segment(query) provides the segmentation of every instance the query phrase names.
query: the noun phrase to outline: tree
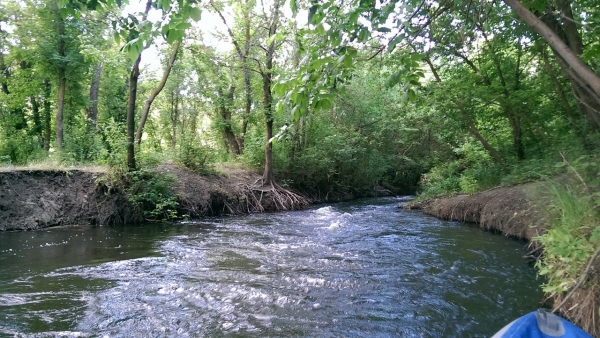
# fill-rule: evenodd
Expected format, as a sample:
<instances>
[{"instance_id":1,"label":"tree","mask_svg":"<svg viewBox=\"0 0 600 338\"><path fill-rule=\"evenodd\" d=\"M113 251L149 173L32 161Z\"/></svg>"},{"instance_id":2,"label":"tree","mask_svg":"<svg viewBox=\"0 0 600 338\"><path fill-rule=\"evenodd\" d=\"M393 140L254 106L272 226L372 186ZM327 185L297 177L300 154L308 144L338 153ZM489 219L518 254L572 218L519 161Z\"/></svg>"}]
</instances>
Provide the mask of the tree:
<instances>
[{"instance_id":1,"label":"tree","mask_svg":"<svg viewBox=\"0 0 600 338\"><path fill-rule=\"evenodd\" d=\"M566 67L561 67L575 83L576 92L583 104L589 106L588 113L600 128L600 84L600 77L586 64L582 60L579 55L583 52L579 35L573 22L573 17L569 3L562 0L558 1L559 8L564 16L565 23L563 27L565 38L568 42L567 44L556 31L552 29L534 14L518 0L503 0L526 24L530 26L547 41L557 55L560 64L563 61Z\"/></svg>"},{"instance_id":2,"label":"tree","mask_svg":"<svg viewBox=\"0 0 600 338\"><path fill-rule=\"evenodd\" d=\"M140 146L143 130L145 124L152 104L155 99L160 93L163 89L171 72L173 66L177 57L180 47L180 41L175 41L172 47L172 51L170 56L165 67L161 80L157 86L150 94L144 106L138 126L136 133L136 139L139 147Z\"/></svg>"}]
</instances>

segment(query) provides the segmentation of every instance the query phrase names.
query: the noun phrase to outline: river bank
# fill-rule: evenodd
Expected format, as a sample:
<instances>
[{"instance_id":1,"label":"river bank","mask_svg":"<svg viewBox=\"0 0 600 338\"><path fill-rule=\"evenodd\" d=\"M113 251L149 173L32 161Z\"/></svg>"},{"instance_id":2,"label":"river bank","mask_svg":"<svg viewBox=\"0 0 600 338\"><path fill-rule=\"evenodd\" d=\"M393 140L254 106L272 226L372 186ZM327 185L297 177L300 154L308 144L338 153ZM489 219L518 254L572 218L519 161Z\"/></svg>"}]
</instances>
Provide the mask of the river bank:
<instances>
[{"instance_id":1,"label":"river bank","mask_svg":"<svg viewBox=\"0 0 600 338\"><path fill-rule=\"evenodd\" d=\"M128 199L122 185L109 178L105 170L76 169L69 170L14 169L0 172L0 231L13 230L37 230L51 227L75 225L116 225L143 222L144 218L142 211ZM284 188L277 186L273 190L260 187L262 176L251 170L240 168L219 168L215 173L204 175L179 168L171 164L162 164L151 171L172 177L172 192L177 198L177 217L190 219L223 214L239 214L300 209L311 203L334 202L367 196L387 196L392 194L387 190L375 187L371 190L366 189L360 196L337 192L302 192L306 197Z\"/></svg>"},{"instance_id":2,"label":"river bank","mask_svg":"<svg viewBox=\"0 0 600 338\"><path fill-rule=\"evenodd\" d=\"M548 183L535 182L516 186L497 188L482 192L469 195L464 194L453 196L441 197L412 202L401 206L405 209L420 210L439 219L473 223L478 224L481 229L499 233L512 238L527 240L530 253L524 257L535 260L544 255L546 250L535 238L551 230L552 221L549 217L549 205L553 203ZM595 337L600 336L600 317L598 311L600 300L600 263L592 258L590 262L586 262L588 268L576 279L577 285L573 281L567 292L559 293L548 296L548 300L554 303L554 311L584 329ZM561 177L556 181L568 181L568 177ZM562 259L568 260L573 259L565 254ZM573 236L566 233L561 236ZM562 182L568 186L570 183Z\"/></svg>"},{"instance_id":3,"label":"river bank","mask_svg":"<svg viewBox=\"0 0 600 338\"><path fill-rule=\"evenodd\" d=\"M540 196L541 183L529 183L510 187L501 187L470 195L466 194L428 199L409 203L403 206L404 209L421 210L425 213L444 220L448 220L473 223L478 224L482 229L501 233L506 236L529 241L545 232L549 226L549 219L540 202L535 202L533 196Z\"/></svg>"}]
</instances>

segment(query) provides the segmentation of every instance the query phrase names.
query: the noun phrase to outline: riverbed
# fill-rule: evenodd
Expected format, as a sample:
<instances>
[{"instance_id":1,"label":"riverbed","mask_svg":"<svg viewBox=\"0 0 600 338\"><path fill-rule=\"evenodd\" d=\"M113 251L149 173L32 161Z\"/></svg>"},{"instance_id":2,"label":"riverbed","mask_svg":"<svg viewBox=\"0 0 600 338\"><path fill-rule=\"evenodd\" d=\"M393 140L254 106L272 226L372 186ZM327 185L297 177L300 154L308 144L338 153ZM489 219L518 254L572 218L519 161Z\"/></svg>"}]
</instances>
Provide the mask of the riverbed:
<instances>
[{"instance_id":1,"label":"riverbed","mask_svg":"<svg viewBox=\"0 0 600 338\"><path fill-rule=\"evenodd\" d=\"M534 269L522 260L524 243L458 223L441 221L417 211L397 209L400 198L375 198L315 207L301 211L221 217L171 224L146 224L142 226L103 227L70 227L37 232L0 233L0 336L29 335L35 336L166 337L251 336L351 337L488 337L512 320L539 307L543 297Z\"/></svg>"}]
</instances>

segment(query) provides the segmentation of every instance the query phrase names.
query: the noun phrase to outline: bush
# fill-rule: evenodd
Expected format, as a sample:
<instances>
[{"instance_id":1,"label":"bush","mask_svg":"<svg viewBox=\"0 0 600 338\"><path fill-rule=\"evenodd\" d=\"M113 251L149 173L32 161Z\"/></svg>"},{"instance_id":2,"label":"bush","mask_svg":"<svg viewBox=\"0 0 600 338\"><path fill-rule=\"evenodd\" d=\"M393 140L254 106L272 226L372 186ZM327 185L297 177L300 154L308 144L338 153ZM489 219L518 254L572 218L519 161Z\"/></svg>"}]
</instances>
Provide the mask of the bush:
<instances>
[{"instance_id":1,"label":"bush","mask_svg":"<svg viewBox=\"0 0 600 338\"><path fill-rule=\"evenodd\" d=\"M192 171L203 173L207 173L207 165L211 159L210 152L207 148L201 145L199 139L185 135L184 135L180 141L180 142L176 157L176 163Z\"/></svg>"},{"instance_id":2,"label":"bush","mask_svg":"<svg viewBox=\"0 0 600 338\"><path fill-rule=\"evenodd\" d=\"M141 170L126 173L124 177L126 186L125 190L128 200L136 207L142 211L146 220L173 219L177 217L178 199L171 188L174 181L174 176L160 173Z\"/></svg>"},{"instance_id":3,"label":"bush","mask_svg":"<svg viewBox=\"0 0 600 338\"><path fill-rule=\"evenodd\" d=\"M567 302L566 298L572 296L571 303L561 310L585 329L594 335L599 333L597 323L600 310L600 300L597 296L600 291L600 277L597 270L590 268L600 253L600 202L599 161L590 157L582 157L572 165L565 160L559 166L567 165L572 174L560 179L566 183L559 183L555 181L550 184L551 202L546 204L551 222L550 229L544 234L535 238L544 248L544 255L535 263L539 274L546 277L547 281L543 286L544 292L555 301L555 308Z\"/></svg>"}]
</instances>

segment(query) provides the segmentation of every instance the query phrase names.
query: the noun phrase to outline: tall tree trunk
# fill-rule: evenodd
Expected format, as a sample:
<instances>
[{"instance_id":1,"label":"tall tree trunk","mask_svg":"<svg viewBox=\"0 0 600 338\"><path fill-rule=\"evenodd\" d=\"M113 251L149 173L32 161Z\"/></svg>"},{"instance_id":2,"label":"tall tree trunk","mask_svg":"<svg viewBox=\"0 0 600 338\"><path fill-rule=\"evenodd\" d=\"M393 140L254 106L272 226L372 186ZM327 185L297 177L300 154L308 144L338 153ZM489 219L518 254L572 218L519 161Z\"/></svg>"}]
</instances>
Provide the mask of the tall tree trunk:
<instances>
[{"instance_id":1,"label":"tall tree trunk","mask_svg":"<svg viewBox=\"0 0 600 338\"><path fill-rule=\"evenodd\" d=\"M249 118L251 113L252 101L252 95L251 76L250 71L248 67L248 58L250 51L251 42L250 39L250 20L247 8L244 12L245 24L245 31L244 52L242 60L244 77L245 95L245 107L241 130L238 139L238 144L241 154L244 150L244 144L245 136L247 129Z\"/></svg>"},{"instance_id":2,"label":"tall tree trunk","mask_svg":"<svg viewBox=\"0 0 600 338\"><path fill-rule=\"evenodd\" d=\"M174 94L174 98L172 101L172 110L171 119L172 129L171 150L175 150L177 142L177 124L179 116L179 99L179 94L177 90Z\"/></svg>"},{"instance_id":3,"label":"tall tree trunk","mask_svg":"<svg viewBox=\"0 0 600 338\"><path fill-rule=\"evenodd\" d=\"M265 156L265 166L263 174L263 185L268 185L272 184L273 180L272 146L271 140L273 136L273 127L272 104L272 95L271 91L272 77L271 71L272 65L272 58L267 60L267 72L263 74L263 100L265 119L266 133ZM268 49L272 51L272 48Z\"/></svg>"},{"instance_id":4,"label":"tall tree trunk","mask_svg":"<svg viewBox=\"0 0 600 338\"><path fill-rule=\"evenodd\" d=\"M137 87L139 75L140 74L139 67L141 60L141 53L140 53L130 72L129 81L129 94L127 108L127 119L126 123L127 129L127 165L129 170L132 171L136 170L135 152L134 145L135 121L135 115L137 92Z\"/></svg>"},{"instance_id":5,"label":"tall tree trunk","mask_svg":"<svg viewBox=\"0 0 600 338\"><path fill-rule=\"evenodd\" d=\"M268 185L272 184L273 180L272 146L273 128L272 105L271 83L272 81L271 72L263 74L263 100L266 128L265 160L265 166L263 174L263 185Z\"/></svg>"},{"instance_id":6,"label":"tall tree trunk","mask_svg":"<svg viewBox=\"0 0 600 338\"><path fill-rule=\"evenodd\" d=\"M145 103L140 120L138 126L136 134L136 140L139 148L141 142L142 135L143 133L143 129L147 120L151 106L153 102L163 89L167 81L179 51L180 43L178 40L173 43L173 49L165 69L161 80L157 87L152 91Z\"/></svg>"},{"instance_id":7,"label":"tall tree trunk","mask_svg":"<svg viewBox=\"0 0 600 338\"><path fill-rule=\"evenodd\" d=\"M231 125L232 121L232 115L230 107L234 99L235 87L231 85L227 94L224 98L222 88L218 89L220 100L219 107L220 117L223 122L222 133L223 131L224 140L228 147L231 152L236 156L241 155L241 151L236 137L234 133Z\"/></svg>"},{"instance_id":8,"label":"tall tree trunk","mask_svg":"<svg viewBox=\"0 0 600 338\"><path fill-rule=\"evenodd\" d=\"M295 164L295 158L298 151L302 149L302 141L304 138L304 133L305 129L303 127L305 124L305 114L300 114L300 116L297 120L295 115L293 117L294 121L294 125L292 139L290 149L290 164L293 165ZM293 62L294 68L298 68L300 60L300 49L298 43L294 45L293 56ZM294 23L294 30L297 34L297 25L298 24Z\"/></svg>"},{"instance_id":9,"label":"tall tree trunk","mask_svg":"<svg viewBox=\"0 0 600 338\"><path fill-rule=\"evenodd\" d=\"M502 69L502 64L499 58L496 50L487 35L482 26L476 25L484 37L488 47L490 50L493 62L501 85L502 95L498 100L503 112L509 123L513 137L513 148L514 148L517 161L522 161L525 157L525 150L522 138L522 127L520 122L518 109L512 101L510 90ZM520 68L521 50L521 44L519 39L517 50L517 60L514 72L515 76L514 83L512 87L513 92L517 92L520 86L520 76L521 72ZM487 83L491 87L491 81Z\"/></svg>"},{"instance_id":10,"label":"tall tree trunk","mask_svg":"<svg viewBox=\"0 0 600 338\"><path fill-rule=\"evenodd\" d=\"M597 129L600 127L600 98L585 82L581 77L577 75L562 56L551 46L556 61L565 77L570 81L576 101L577 107L581 115L585 117L588 122L588 126ZM563 24L553 16L549 15L542 15L543 22L578 56L582 55L583 49L581 39L575 25L569 20L563 19ZM572 16L572 12L568 3L561 2L560 5L563 17ZM565 25L566 22L570 23Z\"/></svg>"},{"instance_id":11,"label":"tall tree trunk","mask_svg":"<svg viewBox=\"0 0 600 338\"><path fill-rule=\"evenodd\" d=\"M271 88L272 84L272 74L275 45L275 41L272 41L267 47L266 52L265 69L262 73L263 81L263 102L265 118L266 133L265 156L265 166L263 174L263 185L272 185L273 181L273 162L272 151L273 149L271 140L273 136L272 96ZM275 35L278 27L279 15L279 0L275 0L273 16L269 28L268 37L270 38Z\"/></svg>"},{"instance_id":12,"label":"tall tree trunk","mask_svg":"<svg viewBox=\"0 0 600 338\"><path fill-rule=\"evenodd\" d=\"M64 103L66 84L66 77L63 72L59 72L58 91L57 107L56 118L56 149L61 150L63 142L63 127Z\"/></svg>"},{"instance_id":13,"label":"tall tree trunk","mask_svg":"<svg viewBox=\"0 0 600 338\"><path fill-rule=\"evenodd\" d=\"M573 20L573 13L571 7L571 0L557 0L556 2L560 11L564 15L561 19L562 23L562 27L564 31L567 44L574 53L579 56L583 53L583 43L581 37Z\"/></svg>"},{"instance_id":14,"label":"tall tree trunk","mask_svg":"<svg viewBox=\"0 0 600 338\"><path fill-rule=\"evenodd\" d=\"M140 74L141 52L140 52L131 70L129 78L129 91L127 109L127 118L126 122L127 132L127 166L130 171L135 171L136 169L134 140L135 132L135 114L137 94L138 79ZM145 11L143 15L142 21L146 21L149 12L152 4L152 0L148 0L146 4Z\"/></svg>"},{"instance_id":15,"label":"tall tree trunk","mask_svg":"<svg viewBox=\"0 0 600 338\"><path fill-rule=\"evenodd\" d=\"M50 80L46 79L44 81L44 101L43 105L44 123L44 143L43 147L45 151L49 151L50 147L51 137L51 104L50 100L51 92L51 84Z\"/></svg>"},{"instance_id":16,"label":"tall tree trunk","mask_svg":"<svg viewBox=\"0 0 600 338\"><path fill-rule=\"evenodd\" d=\"M248 67L248 58L250 51L250 21L248 13L248 1L245 2L246 7L243 11L244 19L244 49L243 52L238 41L229 26L226 19L217 5L216 7L214 1L210 0L210 4L217 13L226 27L235 49L242 64L242 69L244 77L245 95L245 107L240 134L235 139L237 143L236 148L239 150L234 154L242 154L244 149L244 139L247 131L248 121L251 112L252 98L252 93L250 71Z\"/></svg>"},{"instance_id":17,"label":"tall tree trunk","mask_svg":"<svg viewBox=\"0 0 600 338\"><path fill-rule=\"evenodd\" d=\"M574 74L581 79L585 86L589 87L596 97L600 97L600 77L591 70L581 59L560 37L541 20L524 6L519 0L504 0L505 3L512 8L515 13L527 24L530 26L548 42L553 49L562 57L568 66L572 69Z\"/></svg>"},{"instance_id":18,"label":"tall tree trunk","mask_svg":"<svg viewBox=\"0 0 600 338\"><path fill-rule=\"evenodd\" d=\"M96 125L98 114L98 98L99 94L100 82L102 74L103 67L103 63L101 60L95 68L90 89L89 99L90 103L87 116L90 127L94 127Z\"/></svg>"},{"instance_id":19,"label":"tall tree trunk","mask_svg":"<svg viewBox=\"0 0 600 338\"><path fill-rule=\"evenodd\" d=\"M520 161L524 160L525 156L524 146L522 140L522 130L520 120L517 116L512 115L508 118L510 123L513 137L513 145L515 152L517 161L521 162Z\"/></svg>"},{"instance_id":20,"label":"tall tree trunk","mask_svg":"<svg viewBox=\"0 0 600 338\"><path fill-rule=\"evenodd\" d=\"M61 150L63 142L63 129L64 107L65 92L67 79L66 78L66 70L64 65L60 64L58 68L58 93L56 119L56 149ZM55 17L58 39L58 44L57 48L58 56L62 58L66 58L65 23L62 16L59 11L56 3L52 4Z\"/></svg>"},{"instance_id":21,"label":"tall tree trunk","mask_svg":"<svg viewBox=\"0 0 600 338\"><path fill-rule=\"evenodd\" d=\"M33 133L38 139L40 147L44 148L43 147L43 127L41 117L40 107L38 101L35 97L31 97L32 111L34 125L33 126Z\"/></svg>"}]
</instances>

